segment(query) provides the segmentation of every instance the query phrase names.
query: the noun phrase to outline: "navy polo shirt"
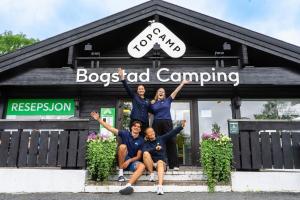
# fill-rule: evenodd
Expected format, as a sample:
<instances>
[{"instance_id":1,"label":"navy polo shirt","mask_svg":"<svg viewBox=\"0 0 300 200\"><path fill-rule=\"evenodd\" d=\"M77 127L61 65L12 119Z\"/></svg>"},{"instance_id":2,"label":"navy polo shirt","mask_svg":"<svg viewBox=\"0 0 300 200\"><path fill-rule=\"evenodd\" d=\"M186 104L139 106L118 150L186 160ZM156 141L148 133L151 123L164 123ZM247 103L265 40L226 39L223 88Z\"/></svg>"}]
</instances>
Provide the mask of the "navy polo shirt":
<instances>
[{"instance_id":1,"label":"navy polo shirt","mask_svg":"<svg viewBox=\"0 0 300 200\"><path fill-rule=\"evenodd\" d=\"M135 157L137 154L138 150L142 150L142 145L143 147L144 140L142 136L136 137L138 138L133 138L133 137L129 131L125 130L119 130L118 135L120 136L122 140L122 144L125 144L127 146L128 156L131 158Z\"/></svg>"},{"instance_id":2,"label":"navy polo shirt","mask_svg":"<svg viewBox=\"0 0 300 200\"><path fill-rule=\"evenodd\" d=\"M154 120L166 119L170 119L171 121L171 115L170 111L171 107L171 104L173 100L171 96L168 97L168 98L161 100L157 100L153 105L152 103L150 107L154 115Z\"/></svg>"},{"instance_id":3,"label":"navy polo shirt","mask_svg":"<svg viewBox=\"0 0 300 200\"><path fill-rule=\"evenodd\" d=\"M156 137L156 139L152 141L149 140L144 143L143 148L143 152L147 151L148 152L150 153L152 158L154 162L157 162L158 160L162 160L166 162L166 144L172 137L176 137L176 135L180 133L183 128L182 126L181 126L176 127L176 128L161 136ZM156 147L158 144L163 148L159 151L156 150Z\"/></svg>"},{"instance_id":4,"label":"navy polo shirt","mask_svg":"<svg viewBox=\"0 0 300 200\"><path fill-rule=\"evenodd\" d=\"M146 98L142 98L131 90L131 89L128 85L126 80L122 80L123 85L126 90L128 94L132 99L132 108L131 112L130 117L132 120L137 120L141 121L145 123L148 123L148 110L150 105L150 101Z\"/></svg>"}]
</instances>

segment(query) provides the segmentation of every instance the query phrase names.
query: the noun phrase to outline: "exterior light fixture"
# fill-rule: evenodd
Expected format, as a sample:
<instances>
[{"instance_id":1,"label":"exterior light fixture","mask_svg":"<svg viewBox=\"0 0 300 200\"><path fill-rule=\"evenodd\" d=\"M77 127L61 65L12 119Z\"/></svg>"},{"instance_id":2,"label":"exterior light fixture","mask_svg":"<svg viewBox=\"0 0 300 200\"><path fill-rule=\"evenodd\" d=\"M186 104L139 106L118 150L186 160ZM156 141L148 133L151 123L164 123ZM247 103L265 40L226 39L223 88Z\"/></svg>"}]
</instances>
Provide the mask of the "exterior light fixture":
<instances>
[{"instance_id":1,"label":"exterior light fixture","mask_svg":"<svg viewBox=\"0 0 300 200\"><path fill-rule=\"evenodd\" d=\"M84 46L84 50L87 51L92 51L92 45L89 43L88 43Z\"/></svg>"},{"instance_id":2,"label":"exterior light fixture","mask_svg":"<svg viewBox=\"0 0 300 200\"><path fill-rule=\"evenodd\" d=\"M225 42L223 44L223 50L231 50L231 45L229 43Z\"/></svg>"}]
</instances>

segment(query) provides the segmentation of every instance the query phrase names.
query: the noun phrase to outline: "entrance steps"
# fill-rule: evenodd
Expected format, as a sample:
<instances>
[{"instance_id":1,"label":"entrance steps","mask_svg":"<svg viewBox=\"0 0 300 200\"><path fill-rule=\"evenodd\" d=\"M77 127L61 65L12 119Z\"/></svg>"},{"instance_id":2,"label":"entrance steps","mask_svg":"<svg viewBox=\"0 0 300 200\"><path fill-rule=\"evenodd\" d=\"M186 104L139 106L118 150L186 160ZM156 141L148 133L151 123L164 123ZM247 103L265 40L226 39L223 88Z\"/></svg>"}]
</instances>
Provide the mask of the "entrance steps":
<instances>
[{"instance_id":1,"label":"entrance steps","mask_svg":"<svg viewBox=\"0 0 300 200\"><path fill-rule=\"evenodd\" d=\"M164 180L169 181L203 181L207 180L206 177L200 169L198 170L184 170L180 169L179 171L169 170L165 173L164 178ZM145 172L144 173L139 179L141 181L148 181L149 179L149 173ZM118 175L116 174L117 175L110 176L108 180L110 181L114 181L118 180ZM125 171L124 174L125 177L129 179L133 172ZM157 180L157 174L155 171L155 177Z\"/></svg>"},{"instance_id":2,"label":"entrance steps","mask_svg":"<svg viewBox=\"0 0 300 200\"><path fill-rule=\"evenodd\" d=\"M164 180L164 191L167 192L208 192L208 188L206 184L207 179L200 168L192 167L181 167L179 171L169 170L165 173ZM118 176L117 174L109 177L108 181L104 182L100 182L90 181L87 182L85 188L85 192L97 192L112 193L117 192L125 186L127 182L117 182ZM157 173L155 176L156 182L148 182L149 177L148 173L145 172L134 186L134 192L156 192L157 184ZM230 185L218 185L215 189L220 192L224 192L231 191ZM124 176L129 179L132 173L132 172L125 171Z\"/></svg>"}]
</instances>

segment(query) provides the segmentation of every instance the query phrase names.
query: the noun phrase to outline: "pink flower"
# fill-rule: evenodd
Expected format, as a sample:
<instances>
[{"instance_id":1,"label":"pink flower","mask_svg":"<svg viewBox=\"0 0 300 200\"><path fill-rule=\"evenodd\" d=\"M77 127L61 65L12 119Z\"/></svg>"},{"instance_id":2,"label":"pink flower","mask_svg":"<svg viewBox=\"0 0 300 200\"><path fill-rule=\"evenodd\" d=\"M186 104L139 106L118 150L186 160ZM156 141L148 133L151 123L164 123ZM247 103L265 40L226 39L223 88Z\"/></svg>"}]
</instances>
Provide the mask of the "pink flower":
<instances>
[{"instance_id":1,"label":"pink flower","mask_svg":"<svg viewBox=\"0 0 300 200\"><path fill-rule=\"evenodd\" d=\"M97 138L97 133L95 132L90 132L88 136L87 141L96 140Z\"/></svg>"},{"instance_id":2,"label":"pink flower","mask_svg":"<svg viewBox=\"0 0 300 200\"><path fill-rule=\"evenodd\" d=\"M203 133L202 138L204 140L212 139L213 140L219 140L220 138L220 133L214 132L212 133Z\"/></svg>"},{"instance_id":3,"label":"pink flower","mask_svg":"<svg viewBox=\"0 0 300 200\"><path fill-rule=\"evenodd\" d=\"M203 140L210 139L211 138L211 134L209 133L203 133L202 138Z\"/></svg>"}]
</instances>

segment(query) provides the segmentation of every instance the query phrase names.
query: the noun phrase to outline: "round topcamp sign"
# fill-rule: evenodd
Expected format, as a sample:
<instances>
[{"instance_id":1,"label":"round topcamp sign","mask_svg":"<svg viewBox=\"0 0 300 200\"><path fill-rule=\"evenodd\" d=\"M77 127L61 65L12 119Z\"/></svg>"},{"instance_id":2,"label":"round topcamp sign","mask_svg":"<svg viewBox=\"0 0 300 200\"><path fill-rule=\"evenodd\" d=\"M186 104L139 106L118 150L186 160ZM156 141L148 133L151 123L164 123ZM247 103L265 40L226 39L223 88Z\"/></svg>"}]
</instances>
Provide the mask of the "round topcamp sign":
<instances>
[{"instance_id":1,"label":"round topcamp sign","mask_svg":"<svg viewBox=\"0 0 300 200\"><path fill-rule=\"evenodd\" d=\"M145 29L135 38L129 43L128 47L128 51L131 56L135 58L140 58L142 57L151 50L156 43L159 44L161 49L166 52L169 56L174 58L178 58L184 55L186 48L185 44L173 33L165 26L162 24L158 22L153 22Z\"/></svg>"}]
</instances>

